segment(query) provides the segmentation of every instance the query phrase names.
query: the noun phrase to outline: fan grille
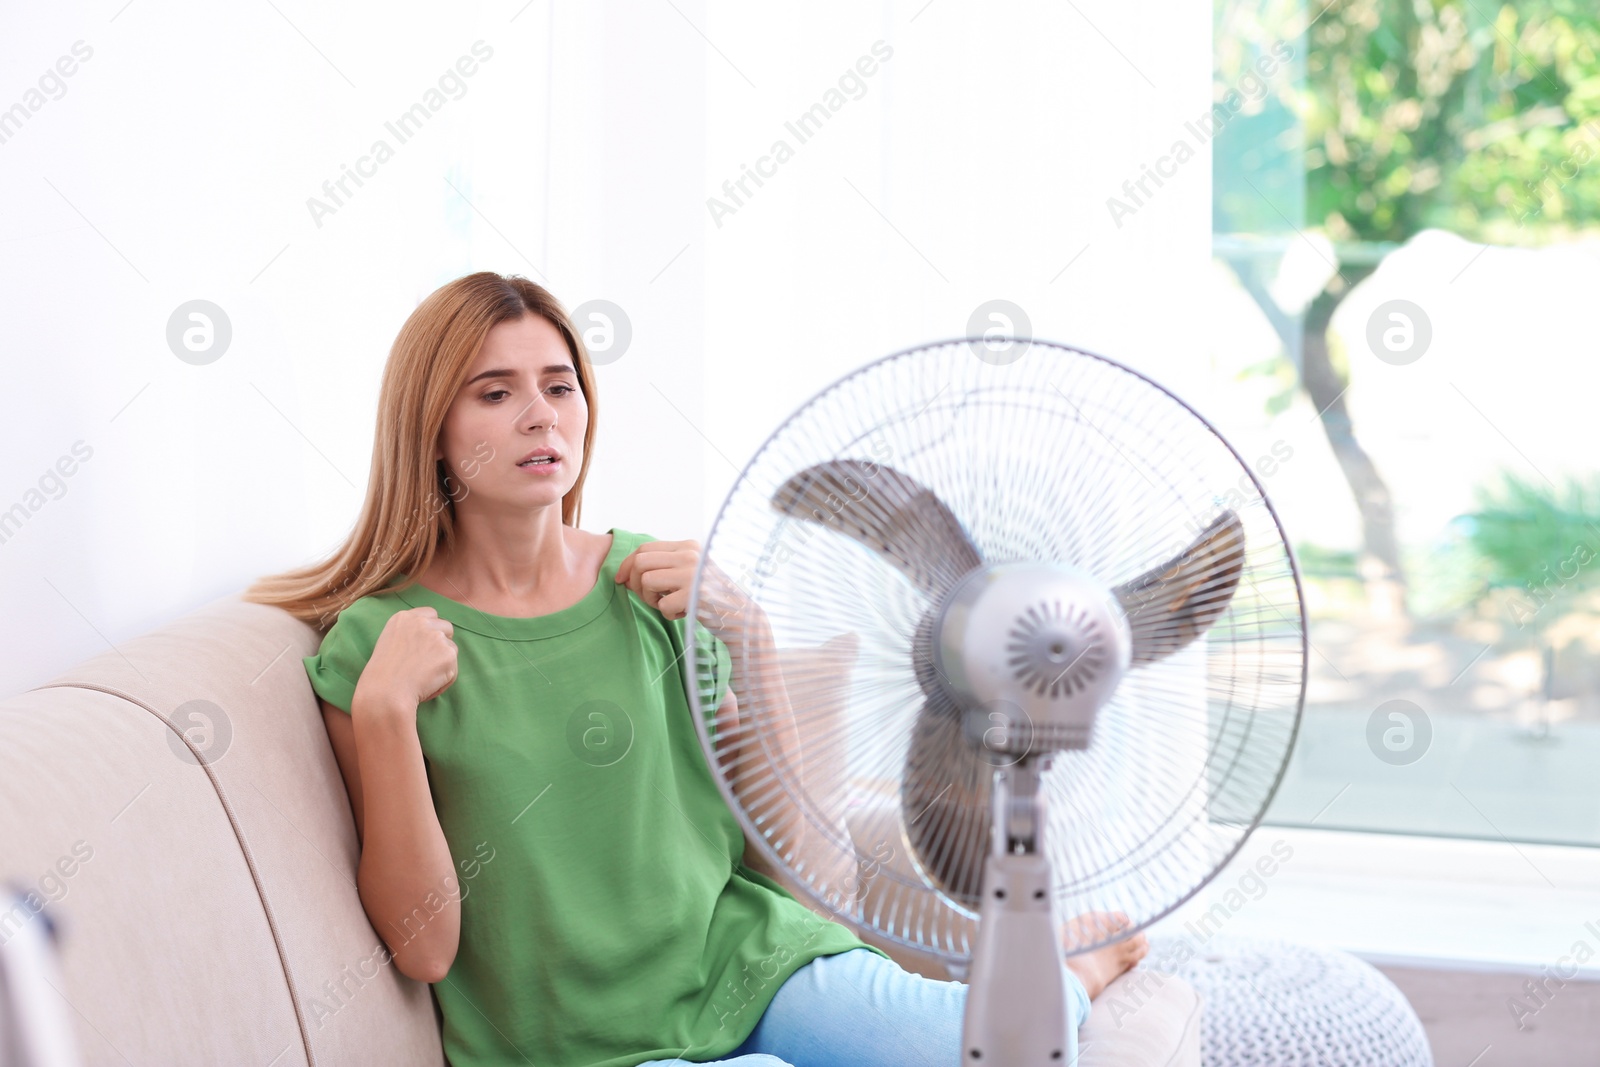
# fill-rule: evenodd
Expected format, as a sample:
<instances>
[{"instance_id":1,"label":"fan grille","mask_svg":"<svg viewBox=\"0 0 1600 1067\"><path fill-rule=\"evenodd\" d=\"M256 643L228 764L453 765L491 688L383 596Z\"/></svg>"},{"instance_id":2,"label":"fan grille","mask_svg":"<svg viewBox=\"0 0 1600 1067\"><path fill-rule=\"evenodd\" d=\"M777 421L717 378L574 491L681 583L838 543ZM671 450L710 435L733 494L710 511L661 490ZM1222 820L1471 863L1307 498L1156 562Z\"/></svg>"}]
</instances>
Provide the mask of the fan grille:
<instances>
[{"instance_id":1,"label":"fan grille","mask_svg":"<svg viewBox=\"0 0 1600 1067\"><path fill-rule=\"evenodd\" d=\"M1049 812L1046 837L1061 915L1121 910L1141 928L1180 905L1224 865L1255 826L1277 787L1297 730L1304 693L1307 648L1298 574L1279 522L1250 468L1206 421L1159 385L1104 357L1036 339L1013 364L988 364L962 339L908 350L870 364L815 396L773 434L738 477L707 538L689 609L697 622L728 638L730 654L745 660L738 726L719 733L710 728L714 679L703 649L691 644L691 698L713 774L749 834L794 886L851 924L957 963L971 953L976 915L924 877L923 860L933 851L975 871L990 814L962 802L987 788L977 774L911 795L902 779L913 729L928 730L923 746L965 745L959 712L943 694L932 643L936 598L880 554L818 522L793 519L773 509L773 496L787 480L819 463L849 456L913 478L950 507L987 564L1048 561L1072 565L1110 588L1162 563L1229 507L1243 522L1246 549L1241 580L1226 610L1203 638L1161 661L1133 667L1100 712L1087 749L1057 754L1044 780ZM1080 688L1106 667L1093 626L1054 601L1037 603L1006 632L1011 667L1022 684ZM757 605L771 643L734 633L720 605L730 588ZM1053 634L1076 635L1082 654L1065 673L1044 680ZM860 492L826 504L888 521L870 476ZM945 574L945 544L930 530L915 563L929 574ZM1115 935L1082 934L1069 950L1090 949ZM786 739L798 742L802 757L790 760Z\"/></svg>"}]
</instances>

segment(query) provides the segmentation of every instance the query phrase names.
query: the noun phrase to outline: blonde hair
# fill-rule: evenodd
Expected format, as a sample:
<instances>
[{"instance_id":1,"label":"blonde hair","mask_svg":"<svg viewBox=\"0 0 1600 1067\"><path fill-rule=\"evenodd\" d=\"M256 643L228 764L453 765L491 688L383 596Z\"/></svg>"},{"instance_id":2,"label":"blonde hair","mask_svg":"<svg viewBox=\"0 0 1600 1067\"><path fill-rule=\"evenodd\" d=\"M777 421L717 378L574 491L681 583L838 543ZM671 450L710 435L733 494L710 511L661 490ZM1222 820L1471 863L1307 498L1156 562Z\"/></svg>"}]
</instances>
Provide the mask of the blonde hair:
<instances>
[{"instance_id":1,"label":"blonde hair","mask_svg":"<svg viewBox=\"0 0 1600 1067\"><path fill-rule=\"evenodd\" d=\"M398 332L385 366L379 396L374 447L365 499L353 530L339 549L321 562L259 579L242 594L245 600L279 607L325 631L349 603L387 587L402 572L411 580L427 568L438 550L455 545L455 499L448 485L444 459L432 459L443 421L491 327L533 313L553 323L566 342L589 413L581 465L576 482L562 500L562 524L576 527L597 424L597 403L592 366L581 338L562 304L546 289L522 277L485 271L463 276L437 289L419 304Z\"/></svg>"}]
</instances>

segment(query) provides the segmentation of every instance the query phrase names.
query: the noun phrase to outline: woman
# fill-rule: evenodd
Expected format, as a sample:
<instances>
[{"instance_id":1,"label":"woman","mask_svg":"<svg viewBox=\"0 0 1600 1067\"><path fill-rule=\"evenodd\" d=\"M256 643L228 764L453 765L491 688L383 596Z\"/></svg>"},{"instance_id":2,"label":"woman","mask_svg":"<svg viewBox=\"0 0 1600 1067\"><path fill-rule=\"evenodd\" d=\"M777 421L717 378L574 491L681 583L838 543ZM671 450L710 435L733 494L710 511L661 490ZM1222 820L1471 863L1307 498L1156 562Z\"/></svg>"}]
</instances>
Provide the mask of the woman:
<instances>
[{"instance_id":1,"label":"woman","mask_svg":"<svg viewBox=\"0 0 1600 1067\"><path fill-rule=\"evenodd\" d=\"M432 984L443 1014L443 1046L453 1067L530 1062L546 1067L611 1067L690 1062L831 1067L956 1064L966 986L907 973L843 925L821 919L748 861L742 828L716 787L692 722L684 673L687 599L701 548L613 528L606 536L578 529L582 491L595 441L597 398L592 366L568 315L548 291L520 277L481 272L444 285L420 304L402 327L384 369L368 495L351 538L326 562L261 581L247 595L328 629L317 654L304 658L351 800L361 850L357 886L363 906L403 975ZM695 624L707 666L702 693L723 728L735 724L744 666L728 659L760 612L732 610L712 633ZM1100 990L1147 951L1143 935L1070 960L1073 1032Z\"/></svg>"}]
</instances>

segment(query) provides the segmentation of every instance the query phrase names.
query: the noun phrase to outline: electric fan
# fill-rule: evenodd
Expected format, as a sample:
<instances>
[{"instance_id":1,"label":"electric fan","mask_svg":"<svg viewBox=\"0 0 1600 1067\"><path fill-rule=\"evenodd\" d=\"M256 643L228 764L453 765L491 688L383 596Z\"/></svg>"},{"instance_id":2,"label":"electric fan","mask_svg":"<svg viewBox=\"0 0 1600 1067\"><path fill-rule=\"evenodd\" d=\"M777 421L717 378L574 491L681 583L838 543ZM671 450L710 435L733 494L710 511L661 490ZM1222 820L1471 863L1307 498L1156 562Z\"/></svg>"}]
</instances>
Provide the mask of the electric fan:
<instances>
[{"instance_id":1,"label":"electric fan","mask_svg":"<svg viewBox=\"0 0 1600 1067\"><path fill-rule=\"evenodd\" d=\"M709 628L737 609L757 624L731 631L730 654L746 663L736 723L715 722L713 660L699 640L689 642L695 725L720 789L759 848L789 881L856 930L933 955L970 983L963 1026L963 1059L1008 1067L1060 1063L1067 1047L1064 955L1098 948L1147 926L1195 894L1242 846L1275 792L1297 733L1306 677L1306 625L1294 555L1254 472L1208 422L1155 382L1105 357L1041 340L1013 341L1003 362L976 337L911 348L868 365L825 389L776 430L737 479L706 540L687 613ZM776 671L772 651L821 647L821 667ZM878 840L862 839L869 812L880 812Z\"/></svg>"}]
</instances>

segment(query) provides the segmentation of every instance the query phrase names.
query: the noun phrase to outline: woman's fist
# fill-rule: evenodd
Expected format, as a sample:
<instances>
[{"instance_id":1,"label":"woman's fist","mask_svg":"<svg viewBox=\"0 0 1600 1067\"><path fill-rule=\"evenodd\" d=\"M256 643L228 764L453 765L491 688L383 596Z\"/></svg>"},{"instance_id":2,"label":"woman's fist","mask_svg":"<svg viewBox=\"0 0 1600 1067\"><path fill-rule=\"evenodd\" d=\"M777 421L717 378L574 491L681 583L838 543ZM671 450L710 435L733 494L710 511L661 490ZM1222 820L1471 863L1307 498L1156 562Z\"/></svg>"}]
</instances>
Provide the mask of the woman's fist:
<instances>
[{"instance_id":1,"label":"woman's fist","mask_svg":"<svg viewBox=\"0 0 1600 1067\"><path fill-rule=\"evenodd\" d=\"M387 620L356 688L377 699L395 701L412 708L440 695L456 680L458 650L453 638L453 625L439 616L433 607L422 606L395 613Z\"/></svg>"}]
</instances>

